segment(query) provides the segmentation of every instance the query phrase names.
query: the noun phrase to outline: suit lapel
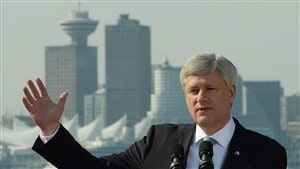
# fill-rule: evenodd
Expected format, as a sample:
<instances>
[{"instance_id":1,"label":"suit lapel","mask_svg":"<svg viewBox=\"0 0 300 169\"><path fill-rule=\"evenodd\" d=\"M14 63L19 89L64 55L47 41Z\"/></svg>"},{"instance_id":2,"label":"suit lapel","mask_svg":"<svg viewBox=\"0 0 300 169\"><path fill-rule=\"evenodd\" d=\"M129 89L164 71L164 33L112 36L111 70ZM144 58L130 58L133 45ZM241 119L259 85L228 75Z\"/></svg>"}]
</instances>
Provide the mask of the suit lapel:
<instances>
[{"instance_id":1,"label":"suit lapel","mask_svg":"<svg viewBox=\"0 0 300 169\"><path fill-rule=\"evenodd\" d=\"M222 169L245 168L245 164L247 159L244 158L245 148L243 138L245 138L244 135L246 131L244 127L234 118L234 121L236 125L233 137L232 138L228 147L227 153L224 160L222 167Z\"/></svg>"},{"instance_id":2,"label":"suit lapel","mask_svg":"<svg viewBox=\"0 0 300 169\"><path fill-rule=\"evenodd\" d=\"M181 144L184 148L184 157L185 155L184 163L186 167L187 157L190 147L191 143L194 137L195 129L196 128L195 125L197 124L187 124L189 125L184 125L181 130L178 131L179 144Z\"/></svg>"}]
</instances>

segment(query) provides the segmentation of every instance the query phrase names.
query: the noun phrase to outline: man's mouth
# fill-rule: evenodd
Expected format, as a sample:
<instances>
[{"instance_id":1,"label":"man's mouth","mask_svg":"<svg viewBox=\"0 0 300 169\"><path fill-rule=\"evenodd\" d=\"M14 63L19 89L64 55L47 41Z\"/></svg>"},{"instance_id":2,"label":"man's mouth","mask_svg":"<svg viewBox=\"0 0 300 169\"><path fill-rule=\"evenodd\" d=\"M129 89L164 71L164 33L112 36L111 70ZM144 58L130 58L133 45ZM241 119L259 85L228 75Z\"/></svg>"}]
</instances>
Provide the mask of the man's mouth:
<instances>
[{"instance_id":1,"label":"man's mouth","mask_svg":"<svg viewBox=\"0 0 300 169\"><path fill-rule=\"evenodd\" d=\"M196 111L207 111L213 108L209 107L206 107L204 106L202 107L198 107L197 106Z\"/></svg>"}]
</instances>

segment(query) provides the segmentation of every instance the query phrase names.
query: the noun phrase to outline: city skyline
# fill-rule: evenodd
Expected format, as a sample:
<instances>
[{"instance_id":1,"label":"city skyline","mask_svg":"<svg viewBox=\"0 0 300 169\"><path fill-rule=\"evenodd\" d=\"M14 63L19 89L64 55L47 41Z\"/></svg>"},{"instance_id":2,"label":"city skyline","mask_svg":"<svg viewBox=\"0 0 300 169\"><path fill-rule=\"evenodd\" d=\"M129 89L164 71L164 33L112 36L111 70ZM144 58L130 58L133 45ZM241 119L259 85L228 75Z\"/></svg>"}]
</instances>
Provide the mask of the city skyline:
<instances>
[{"instance_id":1,"label":"city skyline","mask_svg":"<svg viewBox=\"0 0 300 169\"><path fill-rule=\"evenodd\" d=\"M104 29L105 25L115 24L120 14L129 14L130 18L139 20L142 24L151 26L151 54L152 64L160 64L166 55L172 65L179 66L191 55L214 52L220 53L234 62L244 80L280 80L286 95L299 93L299 58L298 49L299 41L298 24L299 18L298 14L299 8L297 1L281 2L223 2L214 3L196 2L152 2L128 3L82 2L82 10L88 11L91 18L99 21L99 25L95 33L91 34L89 45L98 47L98 83L104 83L105 75L104 55L105 51ZM25 111L21 103L22 89L28 79L33 79L39 76L45 80L45 47L55 45L67 45L70 40L63 32L58 23L66 19L71 10L77 9L76 1L67 3L43 2L13 2L3 1L1 15L1 89L2 114L7 112L17 114Z\"/></svg>"}]
</instances>

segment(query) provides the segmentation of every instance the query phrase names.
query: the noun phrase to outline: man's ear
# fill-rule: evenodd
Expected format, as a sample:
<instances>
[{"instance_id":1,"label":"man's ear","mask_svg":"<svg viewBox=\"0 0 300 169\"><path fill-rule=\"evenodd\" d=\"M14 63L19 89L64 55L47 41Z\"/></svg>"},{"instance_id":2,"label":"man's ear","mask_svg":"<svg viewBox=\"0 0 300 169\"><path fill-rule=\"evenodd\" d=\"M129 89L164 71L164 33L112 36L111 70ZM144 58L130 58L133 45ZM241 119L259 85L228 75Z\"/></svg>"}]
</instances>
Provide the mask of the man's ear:
<instances>
[{"instance_id":1,"label":"man's ear","mask_svg":"<svg viewBox=\"0 0 300 169\"><path fill-rule=\"evenodd\" d=\"M232 85L229 90L229 98L230 96L231 103L233 103L236 95L236 85Z\"/></svg>"}]
</instances>

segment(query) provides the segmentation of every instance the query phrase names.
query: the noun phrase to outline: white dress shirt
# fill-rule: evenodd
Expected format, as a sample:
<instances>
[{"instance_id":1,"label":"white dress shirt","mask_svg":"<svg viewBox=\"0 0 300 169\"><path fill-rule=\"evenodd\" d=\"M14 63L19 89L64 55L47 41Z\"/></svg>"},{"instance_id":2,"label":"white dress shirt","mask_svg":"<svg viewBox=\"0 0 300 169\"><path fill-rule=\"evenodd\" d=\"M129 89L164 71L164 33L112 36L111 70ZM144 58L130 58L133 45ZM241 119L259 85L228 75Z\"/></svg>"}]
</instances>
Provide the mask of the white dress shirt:
<instances>
[{"instance_id":1,"label":"white dress shirt","mask_svg":"<svg viewBox=\"0 0 300 169\"><path fill-rule=\"evenodd\" d=\"M235 124L232 118L231 118L227 124L220 130L211 136L216 142L213 146L213 157L214 169L220 169L225 157L228 147L230 141L233 135L235 128ZM200 140L207 136L203 130L197 125L196 124L196 129L193 142L190 146L190 148L189 152L187 156L187 165L186 169L198 169L200 163L200 159L198 155L199 153L199 148Z\"/></svg>"},{"instance_id":2,"label":"white dress shirt","mask_svg":"<svg viewBox=\"0 0 300 169\"><path fill-rule=\"evenodd\" d=\"M40 138L45 145L48 141L49 141L55 136L58 131L58 130L60 127L60 122L56 129L53 133L54 134L52 134L48 136L43 135L41 131L40 132L39 137L40 135Z\"/></svg>"}]
</instances>

